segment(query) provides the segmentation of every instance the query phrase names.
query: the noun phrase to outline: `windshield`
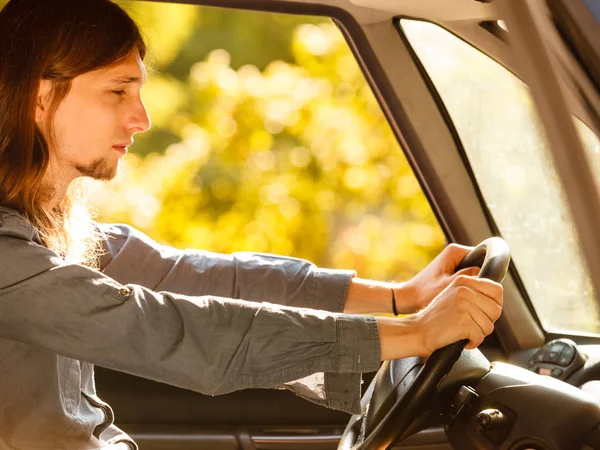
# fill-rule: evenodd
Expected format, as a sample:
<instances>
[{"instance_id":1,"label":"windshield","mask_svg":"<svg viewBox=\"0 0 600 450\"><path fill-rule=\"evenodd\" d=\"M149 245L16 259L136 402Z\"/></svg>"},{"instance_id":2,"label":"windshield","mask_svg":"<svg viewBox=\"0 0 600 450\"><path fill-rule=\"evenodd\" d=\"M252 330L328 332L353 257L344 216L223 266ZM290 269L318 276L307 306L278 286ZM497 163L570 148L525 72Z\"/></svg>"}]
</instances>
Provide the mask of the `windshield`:
<instances>
[{"instance_id":1,"label":"windshield","mask_svg":"<svg viewBox=\"0 0 600 450\"><path fill-rule=\"evenodd\" d=\"M552 331L564 330L600 333L600 318L592 286L581 255L573 224L545 138L527 87L524 83L495 61L439 26L425 22L401 19L400 25L438 92L454 124L488 208L502 236L510 245L514 262L532 302L544 327ZM600 183L600 166L598 138L581 122L576 122L594 162Z\"/></svg>"}]
</instances>

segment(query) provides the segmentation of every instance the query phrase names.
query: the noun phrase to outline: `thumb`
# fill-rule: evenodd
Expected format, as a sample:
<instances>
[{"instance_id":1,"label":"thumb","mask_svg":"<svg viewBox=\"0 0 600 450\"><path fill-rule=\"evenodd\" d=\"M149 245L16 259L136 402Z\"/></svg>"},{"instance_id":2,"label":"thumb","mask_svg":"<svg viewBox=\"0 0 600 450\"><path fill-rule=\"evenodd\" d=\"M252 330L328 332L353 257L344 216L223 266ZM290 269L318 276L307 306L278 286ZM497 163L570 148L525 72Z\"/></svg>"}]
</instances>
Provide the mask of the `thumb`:
<instances>
[{"instance_id":1,"label":"thumb","mask_svg":"<svg viewBox=\"0 0 600 450\"><path fill-rule=\"evenodd\" d=\"M444 265L446 273L453 273L455 268L460 264L463 260L474 248L453 243L448 245L440 255L444 261Z\"/></svg>"},{"instance_id":2,"label":"thumb","mask_svg":"<svg viewBox=\"0 0 600 450\"><path fill-rule=\"evenodd\" d=\"M473 266L475 267L470 267L462 269L457 272L453 275L453 279L457 277L462 275L475 277L479 274L481 269L479 267Z\"/></svg>"}]
</instances>

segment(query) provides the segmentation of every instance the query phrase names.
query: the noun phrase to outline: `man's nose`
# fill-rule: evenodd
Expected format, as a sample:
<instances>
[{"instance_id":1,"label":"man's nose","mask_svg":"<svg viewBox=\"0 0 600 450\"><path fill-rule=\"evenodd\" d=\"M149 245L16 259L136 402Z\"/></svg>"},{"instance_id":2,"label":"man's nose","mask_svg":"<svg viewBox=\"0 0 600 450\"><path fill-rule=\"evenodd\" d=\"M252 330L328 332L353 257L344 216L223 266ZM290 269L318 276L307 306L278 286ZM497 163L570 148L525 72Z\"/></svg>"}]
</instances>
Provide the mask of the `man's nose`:
<instances>
[{"instance_id":1,"label":"man's nose","mask_svg":"<svg viewBox=\"0 0 600 450\"><path fill-rule=\"evenodd\" d=\"M141 98L137 103L130 117L129 129L133 133L143 133L147 131L151 128L151 120L148 113L146 108Z\"/></svg>"}]
</instances>

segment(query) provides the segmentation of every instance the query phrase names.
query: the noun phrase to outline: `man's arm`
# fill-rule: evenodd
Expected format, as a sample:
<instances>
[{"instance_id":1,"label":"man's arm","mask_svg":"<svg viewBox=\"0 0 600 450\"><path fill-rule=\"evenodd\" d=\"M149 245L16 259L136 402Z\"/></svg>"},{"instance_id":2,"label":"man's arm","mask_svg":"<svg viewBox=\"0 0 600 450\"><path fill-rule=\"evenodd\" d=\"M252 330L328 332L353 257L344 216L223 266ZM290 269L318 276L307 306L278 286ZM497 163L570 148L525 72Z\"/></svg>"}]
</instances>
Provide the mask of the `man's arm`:
<instances>
[{"instance_id":1,"label":"man's arm","mask_svg":"<svg viewBox=\"0 0 600 450\"><path fill-rule=\"evenodd\" d=\"M197 250L180 250L158 244L141 232L127 225L109 225L99 224L99 228L106 236L104 242L105 254L101 259L101 270L107 275L123 284L130 283L141 285L155 291L165 291L194 296L209 295L254 301L264 301L289 306L319 309L335 312L342 312L347 298L350 281L355 275L355 271L322 269L305 260L259 253L239 252L229 255Z\"/></svg>"},{"instance_id":2,"label":"man's arm","mask_svg":"<svg viewBox=\"0 0 600 450\"><path fill-rule=\"evenodd\" d=\"M377 370L380 360L430 353L434 349L463 338L471 339L470 346L478 345L491 330L501 311L502 287L495 282L460 276L426 308L417 315L402 319L340 314L208 296L194 297L164 292L155 292L141 286L121 284L97 271L78 265L66 264L51 250L26 239L6 235L0 238L0 251L9 257L0 260L0 338L15 340L73 358L205 393L217 394L250 387L270 387L325 371L331 382L348 387L335 390L321 400L324 405L355 413L359 410L360 372ZM325 380L322 389L331 385Z\"/></svg>"},{"instance_id":3,"label":"man's arm","mask_svg":"<svg viewBox=\"0 0 600 450\"><path fill-rule=\"evenodd\" d=\"M354 272L320 269L305 260L257 253L241 253L226 255L193 250L183 251L159 245L143 234L131 227L121 225L114 227L107 243L111 248L106 260L108 265L105 272L117 279L133 274L135 282L151 284L159 278L157 287L172 291L197 295L214 293L234 298L260 300L262 296L275 303L335 311L343 310L347 314L361 314L379 312L392 312L392 299L396 300L396 309L401 314L417 312L414 316L403 320L376 318L383 360L418 355L427 356L437 348L462 339L470 339L469 348L476 348L493 329L493 324L500 316L502 304L502 286L491 281L471 278L479 272L479 268L467 268L455 273L455 268L473 248L454 244L447 246L428 266L412 279L404 283L389 283L357 278ZM449 324L460 324L460 327L448 327ZM451 332L441 333L447 326ZM441 297L435 305L430 302Z\"/></svg>"},{"instance_id":4,"label":"man's arm","mask_svg":"<svg viewBox=\"0 0 600 450\"><path fill-rule=\"evenodd\" d=\"M494 293L487 292L485 286L489 281L463 277L478 273L478 268L466 269L454 275L454 268L472 248L450 245L420 273L406 284L383 283L355 278L353 272L319 270L307 261L270 255L252 254L223 255L196 251L182 251L160 246L141 233L127 226L113 227L107 242L110 248L103 265L105 273L126 284L129 279L138 284L183 293L220 295L261 300L260 295L271 301L305 307L307 300L312 308L352 313L391 312L392 288L395 292L397 311L402 314L421 309L419 313L405 319L378 318L373 320L378 324L379 351L385 360L408 356L430 354L434 349L463 338L470 339L469 348L479 345L485 335L490 333L501 309L502 289L497 284ZM360 377L340 376L336 373L327 373L330 382L317 375L310 382L311 387L316 382L329 387L330 400L329 405L343 409L340 405L352 393L350 404L357 404ZM320 403L322 398L311 397ZM433 297L440 301L431 303Z\"/></svg>"},{"instance_id":5,"label":"man's arm","mask_svg":"<svg viewBox=\"0 0 600 450\"><path fill-rule=\"evenodd\" d=\"M395 308L398 314L409 314L414 313L428 306L430 302L460 276L474 276L478 274L480 269L476 267L468 268L455 272L456 268L464 258L473 248L454 244L450 244L416 276L404 283L382 282L357 278L352 278L348 292L348 296L344 306L344 312L354 314L383 312L390 313L394 311L391 303L395 302Z\"/></svg>"},{"instance_id":6,"label":"man's arm","mask_svg":"<svg viewBox=\"0 0 600 450\"><path fill-rule=\"evenodd\" d=\"M134 283L156 291L167 291L190 295L211 295L256 301L266 301L289 306L304 307L351 314L392 313L392 288L398 314L413 313L424 307L459 275L477 275L479 268L464 269L454 275L454 269L472 248L451 244L414 278L404 283L382 282L358 278L353 270L335 270L319 268L305 260L259 253L240 252L229 255L197 250L180 250L158 244L146 235L127 225L98 224L99 229L105 234L104 247L105 253L101 259L101 268L104 273L122 283Z\"/></svg>"},{"instance_id":7,"label":"man's arm","mask_svg":"<svg viewBox=\"0 0 600 450\"><path fill-rule=\"evenodd\" d=\"M138 285L120 283L97 271L78 265L64 264L58 256L43 246L15 237L0 237L0 251L9 257L0 260L0 338L15 340L76 359L208 394L220 394L239 389L258 387L272 387L316 373L325 373L322 389L328 388L320 403L353 413L359 410L360 372L377 370L380 360L378 325L373 317L343 314L208 296L188 296L166 292L155 292ZM341 386L330 390L330 382Z\"/></svg>"}]
</instances>

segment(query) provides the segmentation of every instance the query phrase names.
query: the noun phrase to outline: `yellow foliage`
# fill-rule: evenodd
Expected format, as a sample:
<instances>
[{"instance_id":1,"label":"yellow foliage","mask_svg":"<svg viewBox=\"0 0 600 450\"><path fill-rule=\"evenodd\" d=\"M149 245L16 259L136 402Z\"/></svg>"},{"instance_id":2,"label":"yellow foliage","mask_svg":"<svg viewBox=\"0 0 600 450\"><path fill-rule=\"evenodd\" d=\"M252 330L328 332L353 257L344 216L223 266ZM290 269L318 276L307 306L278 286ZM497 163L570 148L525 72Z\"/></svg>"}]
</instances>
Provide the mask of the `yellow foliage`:
<instances>
[{"instance_id":1,"label":"yellow foliage","mask_svg":"<svg viewBox=\"0 0 600 450\"><path fill-rule=\"evenodd\" d=\"M444 238L410 168L339 30L331 22L298 26L289 45L295 61L274 60L262 70L247 64L234 70L228 51L216 48L202 60L189 65L188 84L165 75L154 74L144 95L151 115L157 118L158 132L167 128L179 139L158 152L127 155L121 178L95 188L94 200L102 221L119 221L133 224L159 241L180 247L202 248L227 253L240 250L261 251L303 257L325 267L355 268L360 276L381 279L406 279L422 268L444 246ZM157 30L165 25L157 25L156 5L135 5L141 22L148 18ZM148 144L153 138L152 131L142 142Z\"/></svg>"},{"instance_id":2,"label":"yellow foliage","mask_svg":"<svg viewBox=\"0 0 600 450\"><path fill-rule=\"evenodd\" d=\"M120 0L116 2L127 11L137 23L141 24L144 36L151 45L149 46L151 61L163 67L173 60L182 45L193 31L199 9L193 6L162 3L145 3Z\"/></svg>"}]
</instances>

